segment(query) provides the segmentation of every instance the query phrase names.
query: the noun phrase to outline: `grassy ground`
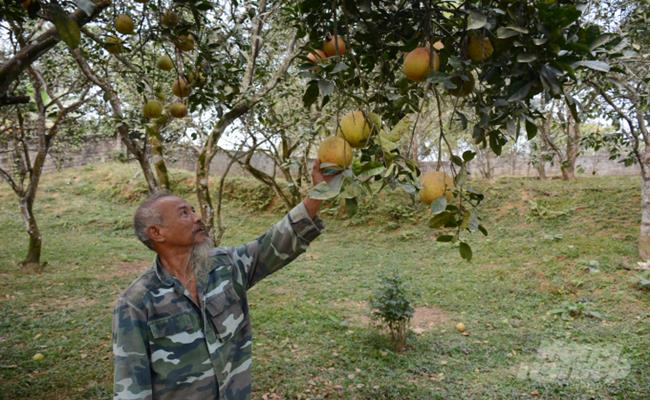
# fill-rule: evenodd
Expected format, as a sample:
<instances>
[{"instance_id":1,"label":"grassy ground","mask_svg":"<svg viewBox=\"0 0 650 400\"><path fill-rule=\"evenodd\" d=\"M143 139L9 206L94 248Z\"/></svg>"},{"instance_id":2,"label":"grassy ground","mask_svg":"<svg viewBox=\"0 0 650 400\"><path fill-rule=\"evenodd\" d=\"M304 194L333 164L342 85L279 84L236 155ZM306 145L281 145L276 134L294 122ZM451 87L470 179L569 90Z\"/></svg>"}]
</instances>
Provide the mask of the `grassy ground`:
<instances>
[{"instance_id":1,"label":"grassy ground","mask_svg":"<svg viewBox=\"0 0 650 400\"><path fill-rule=\"evenodd\" d=\"M378 207L365 206L354 219L336 219L334 209L323 212L328 229L300 259L250 290L254 331L254 398L429 399L512 399L516 398L573 399L650 399L650 294L634 286L639 275L635 245L640 217L638 178L595 178L572 182L508 179L479 184L488 196L482 214L490 235L470 237L475 259L470 263L462 261L454 247L434 242L435 234L419 219L422 214L395 195L377 200ZM35 209L44 237L43 260L49 262L42 274L20 272L17 266L26 249L26 239L13 195L6 186L0 186L0 275L3 288L0 300L0 399L107 399L111 397L111 367L110 325L112 305L119 292L148 267L153 256L131 236L130 219L142 187L135 167L115 164L86 167L45 175ZM367 300L378 284L380 275L397 269L409 284L415 303L430 318L409 336L407 351L394 354L385 333L366 325ZM226 209L226 245L253 239L280 216L279 212L253 212L262 203L241 203L263 190L238 180ZM180 190L192 198L183 182L190 176L177 173ZM470 334L464 337L453 328L461 320ZM38 351L46 356L40 363L31 359ZM250 191L237 197L237 186ZM593 312L602 319L587 316Z\"/></svg>"}]
</instances>

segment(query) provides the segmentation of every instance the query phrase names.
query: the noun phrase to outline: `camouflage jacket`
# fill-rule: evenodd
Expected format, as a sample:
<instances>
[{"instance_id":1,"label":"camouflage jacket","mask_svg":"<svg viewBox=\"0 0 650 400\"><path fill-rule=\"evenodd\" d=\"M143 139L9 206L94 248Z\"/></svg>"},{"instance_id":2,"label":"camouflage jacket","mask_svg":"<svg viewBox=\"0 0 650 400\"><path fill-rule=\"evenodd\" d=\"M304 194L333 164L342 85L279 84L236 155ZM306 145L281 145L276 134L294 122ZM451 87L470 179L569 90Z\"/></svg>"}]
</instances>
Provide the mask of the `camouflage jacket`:
<instances>
[{"instance_id":1,"label":"camouflage jacket","mask_svg":"<svg viewBox=\"0 0 650 400\"><path fill-rule=\"evenodd\" d=\"M113 316L114 389L114 399L249 399L251 391L251 358L252 336L246 292L256 282L287 264L305 251L309 243L320 234L323 227L320 220L310 218L303 204L300 204L256 240L238 247L213 249L209 274L198 286L200 306L196 305L179 281L162 268L157 257L155 264L134 282L118 299Z\"/></svg>"}]
</instances>

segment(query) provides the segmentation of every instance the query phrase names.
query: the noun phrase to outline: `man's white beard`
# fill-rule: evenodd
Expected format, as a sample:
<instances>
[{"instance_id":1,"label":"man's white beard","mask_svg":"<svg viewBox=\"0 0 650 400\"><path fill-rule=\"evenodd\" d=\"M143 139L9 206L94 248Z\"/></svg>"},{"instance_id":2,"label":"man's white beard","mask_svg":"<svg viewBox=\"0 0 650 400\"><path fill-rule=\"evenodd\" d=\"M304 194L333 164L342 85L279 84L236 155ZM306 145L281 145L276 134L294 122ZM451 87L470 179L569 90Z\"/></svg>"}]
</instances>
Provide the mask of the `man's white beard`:
<instances>
[{"instance_id":1,"label":"man's white beard","mask_svg":"<svg viewBox=\"0 0 650 400\"><path fill-rule=\"evenodd\" d=\"M198 282L204 282L210 269L210 252L213 247L212 242L209 238L193 245L189 262L189 269L195 276Z\"/></svg>"}]
</instances>

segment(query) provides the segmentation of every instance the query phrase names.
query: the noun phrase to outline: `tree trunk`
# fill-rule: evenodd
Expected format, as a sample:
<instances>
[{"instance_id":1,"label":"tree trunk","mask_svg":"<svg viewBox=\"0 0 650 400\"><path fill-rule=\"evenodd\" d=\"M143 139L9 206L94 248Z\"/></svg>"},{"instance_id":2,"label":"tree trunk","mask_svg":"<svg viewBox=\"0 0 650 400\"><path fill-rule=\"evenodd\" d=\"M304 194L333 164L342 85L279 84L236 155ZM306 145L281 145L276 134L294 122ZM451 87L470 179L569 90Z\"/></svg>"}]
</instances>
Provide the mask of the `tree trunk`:
<instances>
[{"instance_id":1,"label":"tree trunk","mask_svg":"<svg viewBox=\"0 0 650 400\"><path fill-rule=\"evenodd\" d=\"M209 190L209 167L210 161L207 153L208 149L205 145L197 157L195 175L196 173L196 180L195 182L199 206L201 213L202 220L208 233L214 240L215 236L214 227L214 218L215 214Z\"/></svg>"},{"instance_id":2,"label":"tree trunk","mask_svg":"<svg viewBox=\"0 0 650 400\"><path fill-rule=\"evenodd\" d=\"M21 197L19 200L21 215L25 225L29 238L29 242L27 254L25 258L21 263L24 268L34 267L39 268L41 267L40 259L41 255L42 241L41 234L39 229L32 209L33 201L35 199L29 199L26 197Z\"/></svg>"},{"instance_id":3,"label":"tree trunk","mask_svg":"<svg viewBox=\"0 0 650 400\"><path fill-rule=\"evenodd\" d=\"M580 129L579 122L575 121L568 107L566 108L567 119L567 126L566 130L567 136L566 158L561 164L561 168L563 180L575 180L575 166L578 153L578 147L580 136Z\"/></svg>"},{"instance_id":4,"label":"tree trunk","mask_svg":"<svg viewBox=\"0 0 650 400\"><path fill-rule=\"evenodd\" d=\"M650 166L650 146L646 145L644 152L643 162L646 167L642 171L642 186L641 209L641 216L640 233L638 247L640 257L644 260L650 259L650 169L647 167Z\"/></svg>"},{"instance_id":5,"label":"tree trunk","mask_svg":"<svg viewBox=\"0 0 650 400\"><path fill-rule=\"evenodd\" d=\"M147 126L147 133L151 151L152 161L156 175L159 188L157 189L170 189L169 175L163 155L163 151L162 140L158 126Z\"/></svg>"}]
</instances>

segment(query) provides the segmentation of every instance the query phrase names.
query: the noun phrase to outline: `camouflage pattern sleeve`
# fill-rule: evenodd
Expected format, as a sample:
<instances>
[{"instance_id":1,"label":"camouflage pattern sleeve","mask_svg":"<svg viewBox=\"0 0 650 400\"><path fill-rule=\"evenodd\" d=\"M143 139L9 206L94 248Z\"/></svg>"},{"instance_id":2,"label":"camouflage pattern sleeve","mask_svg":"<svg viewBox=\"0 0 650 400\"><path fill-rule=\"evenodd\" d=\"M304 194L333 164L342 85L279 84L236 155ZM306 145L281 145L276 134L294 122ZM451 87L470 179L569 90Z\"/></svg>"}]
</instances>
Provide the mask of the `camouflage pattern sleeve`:
<instances>
[{"instance_id":1,"label":"camouflage pattern sleeve","mask_svg":"<svg viewBox=\"0 0 650 400\"><path fill-rule=\"evenodd\" d=\"M311 219L302 201L265 233L253 241L244 245L229 249L230 256L235 266L235 277L241 285L248 289L261 279L283 267L304 252L312 240L319 236L324 227L321 220L317 217Z\"/></svg>"},{"instance_id":2,"label":"camouflage pattern sleeve","mask_svg":"<svg viewBox=\"0 0 650 400\"><path fill-rule=\"evenodd\" d=\"M152 399L152 391L151 372L148 351L148 343L146 318L142 309L138 309L124 298L120 298L115 308L113 316L113 333L114 377L114 400L129 400Z\"/></svg>"}]
</instances>

